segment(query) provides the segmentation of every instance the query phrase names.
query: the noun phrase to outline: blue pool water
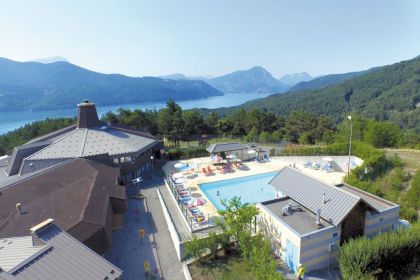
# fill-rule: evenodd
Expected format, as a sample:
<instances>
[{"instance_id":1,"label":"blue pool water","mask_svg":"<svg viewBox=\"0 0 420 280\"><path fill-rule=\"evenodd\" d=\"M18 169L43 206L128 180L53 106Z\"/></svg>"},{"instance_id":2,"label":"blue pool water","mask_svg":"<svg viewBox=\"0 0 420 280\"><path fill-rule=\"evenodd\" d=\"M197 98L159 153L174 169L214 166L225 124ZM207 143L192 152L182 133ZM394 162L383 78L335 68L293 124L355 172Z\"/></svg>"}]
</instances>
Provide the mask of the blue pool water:
<instances>
[{"instance_id":1,"label":"blue pool water","mask_svg":"<svg viewBox=\"0 0 420 280\"><path fill-rule=\"evenodd\" d=\"M224 208L221 203L221 199L225 199L228 201L235 196L240 197L242 203L249 203L253 204L264 201L274 199L278 196L275 188L268 184L269 182L278 172L269 172L271 173L266 173L232 179L200 184L200 188L218 210L223 210Z\"/></svg>"}]
</instances>

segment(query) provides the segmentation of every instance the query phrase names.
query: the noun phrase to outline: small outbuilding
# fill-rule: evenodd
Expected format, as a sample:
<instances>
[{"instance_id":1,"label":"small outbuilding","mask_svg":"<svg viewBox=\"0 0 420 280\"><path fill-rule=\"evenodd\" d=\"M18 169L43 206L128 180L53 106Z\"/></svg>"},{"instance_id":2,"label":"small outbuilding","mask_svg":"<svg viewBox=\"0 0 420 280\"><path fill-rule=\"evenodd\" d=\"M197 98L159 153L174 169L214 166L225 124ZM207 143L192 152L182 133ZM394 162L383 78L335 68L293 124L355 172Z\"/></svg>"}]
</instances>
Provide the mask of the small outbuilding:
<instances>
[{"instance_id":1,"label":"small outbuilding","mask_svg":"<svg viewBox=\"0 0 420 280\"><path fill-rule=\"evenodd\" d=\"M363 236L371 237L382 232L392 230L399 226L399 205L393 203L345 184L334 186L328 185L293 168L285 167L269 182L273 187L285 194L285 197L256 204L260 211L258 222L260 228L270 240L273 249L278 256L282 258L287 265L293 272L297 272L298 265L302 264L306 271L310 271L335 267L337 263L338 248L341 244L354 237Z\"/></svg>"}]
</instances>

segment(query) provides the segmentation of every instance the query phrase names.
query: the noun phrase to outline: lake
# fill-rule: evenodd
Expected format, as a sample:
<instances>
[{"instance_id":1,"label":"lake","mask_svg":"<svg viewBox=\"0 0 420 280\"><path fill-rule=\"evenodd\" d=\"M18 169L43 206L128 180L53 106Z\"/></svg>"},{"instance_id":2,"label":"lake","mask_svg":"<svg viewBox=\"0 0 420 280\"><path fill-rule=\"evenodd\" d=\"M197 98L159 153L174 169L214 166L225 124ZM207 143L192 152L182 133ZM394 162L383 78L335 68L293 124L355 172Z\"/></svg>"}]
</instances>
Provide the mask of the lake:
<instances>
[{"instance_id":1,"label":"lake","mask_svg":"<svg viewBox=\"0 0 420 280\"><path fill-rule=\"evenodd\" d=\"M30 111L2 112L0 114L0 134L4 134L32 122L48 118L71 117L76 116L77 111L74 109L64 109L48 111L38 111L34 112ZM248 94L227 94L223 96L217 96L204 99L181 101L176 101L183 109L200 108L206 108L211 109L223 107L227 107L239 105L248 101L268 96L273 93L250 93ZM110 106L98 106L97 109L99 115L101 116L107 112L111 111L115 112L117 109L122 108L133 110L134 109L159 109L166 106L166 102L157 102L155 103L146 103L126 104L122 104Z\"/></svg>"}]
</instances>

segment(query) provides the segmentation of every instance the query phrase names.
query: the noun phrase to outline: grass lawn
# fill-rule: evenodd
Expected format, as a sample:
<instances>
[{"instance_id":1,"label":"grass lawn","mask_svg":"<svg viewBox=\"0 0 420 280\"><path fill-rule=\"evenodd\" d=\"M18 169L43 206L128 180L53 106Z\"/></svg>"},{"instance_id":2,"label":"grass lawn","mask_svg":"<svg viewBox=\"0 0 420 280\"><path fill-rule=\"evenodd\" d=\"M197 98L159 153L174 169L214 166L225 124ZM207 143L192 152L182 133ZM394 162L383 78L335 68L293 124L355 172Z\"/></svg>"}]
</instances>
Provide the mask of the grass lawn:
<instances>
[{"instance_id":1,"label":"grass lawn","mask_svg":"<svg viewBox=\"0 0 420 280\"><path fill-rule=\"evenodd\" d=\"M387 149L387 156L393 156L395 152L404 162L407 168L411 169L412 170L419 170L420 168L420 151L416 150L393 149L392 149Z\"/></svg>"},{"instance_id":2,"label":"grass lawn","mask_svg":"<svg viewBox=\"0 0 420 280\"><path fill-rule=\"evenodd\" d=\"M256 280L256 278L250 269L247 263L243 261L241 257L229 255L230 256L218 257L218 259L210 261L205 261L201 264L195 263L189 265L189 267L193 280L211 280L215 279L230 280Z\"/></svg>"}]
</instances>

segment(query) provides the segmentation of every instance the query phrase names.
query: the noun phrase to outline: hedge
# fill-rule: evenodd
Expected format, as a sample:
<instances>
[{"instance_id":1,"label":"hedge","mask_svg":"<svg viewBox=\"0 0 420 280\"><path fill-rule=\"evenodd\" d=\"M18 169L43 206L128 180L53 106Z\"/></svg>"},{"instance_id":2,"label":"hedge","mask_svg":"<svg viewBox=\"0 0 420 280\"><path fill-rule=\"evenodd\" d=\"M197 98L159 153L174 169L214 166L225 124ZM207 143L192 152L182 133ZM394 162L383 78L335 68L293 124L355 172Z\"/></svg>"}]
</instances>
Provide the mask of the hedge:
<instances>
[{"instance_id":1,"label":"hedge","mask_svg":"<svg viewBox=\"0 0 420 280\"><path fill-rule=\"evenodd\" d=\"M169 160L175 160L188 158L197 157L208 156L209 154L204 146L197 146L197 147L179 148L179 147L171 149L167 152L168 161Z\"/></svg>"},{"instance_id":2,"label":"hedge","mask_svg":"<svg viewBox=\"0 0 420 280\"><path fill-rule=\"evenodd\" d=\"M340 248L339 259L339 263L342 275L344 279L388 279L396 276L405 278L419 271L417 266L420 258L420 223L410 225L412 226L408 229L389 232L378 235L371 239L364 237L350 240Z\"/></svg>"}]
</instances>

